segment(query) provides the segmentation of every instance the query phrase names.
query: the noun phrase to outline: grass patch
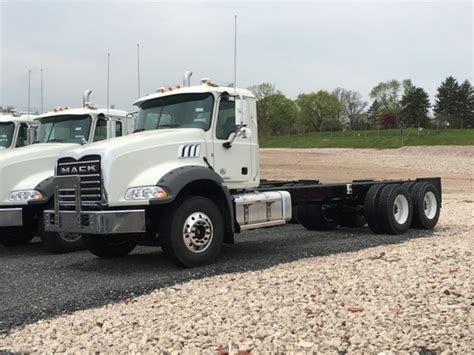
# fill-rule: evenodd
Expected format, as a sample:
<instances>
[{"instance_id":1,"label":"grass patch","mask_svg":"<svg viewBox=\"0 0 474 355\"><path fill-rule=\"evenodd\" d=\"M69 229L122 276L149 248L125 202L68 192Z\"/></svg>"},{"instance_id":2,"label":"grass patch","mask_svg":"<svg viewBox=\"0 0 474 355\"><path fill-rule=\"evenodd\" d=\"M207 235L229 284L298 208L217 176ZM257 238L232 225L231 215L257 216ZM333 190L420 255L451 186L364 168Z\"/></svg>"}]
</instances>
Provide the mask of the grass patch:
<instances>
[{"instance_id":1,"label":"grass patch","mask_svg":"<svg viewBox=\"0 0 474 355\"><path fill-rule=\"evenodd\" d=\"M260 139L260 147L265 148L376 148L381 149L394 148L398 148L402 146L422 146L445 145L474 145L474 129L443 129L439 130L425 129L419 131L416 129L404 129L403 138L399 129L386 129L384 130L352 131L340 132L315 132L302 135L290 135Z\"/></svg>"}]
</instances>

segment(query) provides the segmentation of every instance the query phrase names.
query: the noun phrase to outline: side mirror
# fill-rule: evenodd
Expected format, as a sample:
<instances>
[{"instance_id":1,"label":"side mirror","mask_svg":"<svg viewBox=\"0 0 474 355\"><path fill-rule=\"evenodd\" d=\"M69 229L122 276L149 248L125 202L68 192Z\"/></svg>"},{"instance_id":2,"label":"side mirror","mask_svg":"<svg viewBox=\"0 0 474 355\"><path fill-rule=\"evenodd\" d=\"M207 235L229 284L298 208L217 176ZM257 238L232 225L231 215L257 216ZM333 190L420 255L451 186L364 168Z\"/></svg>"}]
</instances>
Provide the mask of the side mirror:
<instances>
[{"instance_id":1,"label":"side mirror","mask_svg":"<svg viewBox=\"0 0 474 355\"><path fill-rule=\"evenodd\" d=\"M29 126L27 129L27 143L28 145L31 144L35 141L36 137L36 127L34 126Z\"/></svg>"}]
</instances>

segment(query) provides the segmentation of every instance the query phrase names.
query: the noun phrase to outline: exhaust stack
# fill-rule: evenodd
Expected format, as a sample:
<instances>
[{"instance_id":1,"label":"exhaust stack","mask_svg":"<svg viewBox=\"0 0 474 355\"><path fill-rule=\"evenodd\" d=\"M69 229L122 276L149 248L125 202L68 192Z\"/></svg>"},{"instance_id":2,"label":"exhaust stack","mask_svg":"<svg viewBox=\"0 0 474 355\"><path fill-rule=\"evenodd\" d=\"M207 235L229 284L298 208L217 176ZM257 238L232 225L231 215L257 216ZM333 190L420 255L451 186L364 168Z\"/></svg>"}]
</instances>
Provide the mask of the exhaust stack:
<instances>
[{"instance_id":1,"label":"exhaust stack","mask_svg":"<svg viewBox=\"0 0 474 355\"><path fill-rule=\"evenodd\" d=\"M190 79L193 73L193 72L188 70L188 71L185 72L183 79L183 86L186 87L191 86L191 79Z\"/></svg>"},{"instance_id":2,"label":"exhaust stack","mask_svg":"<svg viewBox=\"0 0 474 355\"><path fill-rule=\"evenodd\" d=\"M91 89L87 89L84 91L83 98L83 108L85 108L87 104L90 104L90 96L92 92L92 90Z\"/></svg>"}]
</instances>

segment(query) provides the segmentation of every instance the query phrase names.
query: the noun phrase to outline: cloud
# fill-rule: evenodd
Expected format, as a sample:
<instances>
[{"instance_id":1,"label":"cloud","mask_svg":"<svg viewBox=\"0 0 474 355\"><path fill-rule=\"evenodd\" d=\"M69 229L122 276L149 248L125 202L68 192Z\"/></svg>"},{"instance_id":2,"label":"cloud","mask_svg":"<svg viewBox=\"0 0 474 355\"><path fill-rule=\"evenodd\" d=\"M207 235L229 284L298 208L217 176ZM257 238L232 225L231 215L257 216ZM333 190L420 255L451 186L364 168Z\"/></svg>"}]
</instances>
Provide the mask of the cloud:
<instances>
[{"instance_id":1,"label":"cloud","mask_svg":"<svg viewBox=\"0 0 474 355\"><path fill-rule=\"evenodd\" d=\"M1 104L24 105L27 88L27 71L34 67L33 88L38 88L38 68L45 68L45 106L49 107L60 104L79 105L84 88L93 88L93 101L104 105L106 97L106 69L107 53L111 52L111 102L124 109L132 109L131 104L137 96L136 43L141 43L141 93L150 92L163 85L180 84L184 70L193 69L195 83L202 77L211 77L221 82L231 82L233 74L233 17L238 14L238 84L244 87L265 81L275 83L278 89L293 98L299 93L323 89L331 90L339 86L359 91L367 98L370 88L382 80L410 78L433 96L440 82L449 75L472 80L472 20L472 4L468 2L301 2L264 2L260 3L240 2L184 2L47 3L1 3ZM37 107L39 95L36 91L32 100Z\"/></svg>"}]
</instances>

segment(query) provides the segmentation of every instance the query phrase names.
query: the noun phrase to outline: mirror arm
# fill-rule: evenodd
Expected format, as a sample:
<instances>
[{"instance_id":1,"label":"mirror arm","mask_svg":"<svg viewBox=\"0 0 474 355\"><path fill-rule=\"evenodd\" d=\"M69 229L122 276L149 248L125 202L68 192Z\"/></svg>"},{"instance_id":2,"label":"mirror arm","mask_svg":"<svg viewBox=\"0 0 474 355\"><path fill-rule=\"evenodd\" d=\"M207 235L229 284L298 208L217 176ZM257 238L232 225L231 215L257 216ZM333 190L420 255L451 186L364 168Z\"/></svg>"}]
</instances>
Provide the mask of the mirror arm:
<instances>
[{"instance_id":1,"label":"mirror arm","mask_svg":"<svg viewBox=\"0 0 474 355\"><path fill-rule=\"evenodd\" d=\"M245 125L242 121L239 126L237 128L234 135L231 140L223 143L224 148L229 149L232 147L232 143L233 143L238 134Z\"/></svg>"}]
</instances>

